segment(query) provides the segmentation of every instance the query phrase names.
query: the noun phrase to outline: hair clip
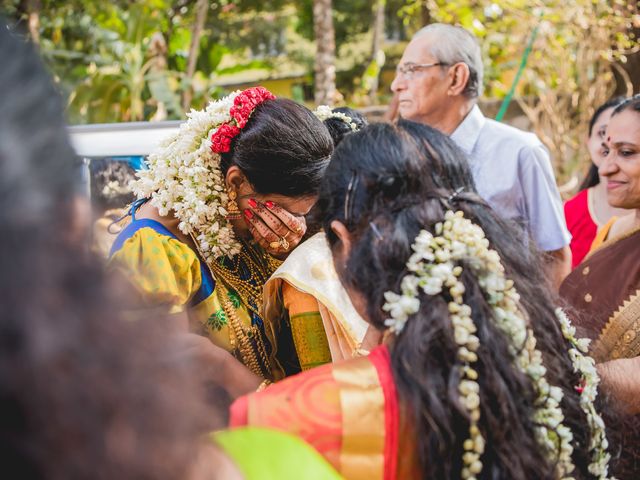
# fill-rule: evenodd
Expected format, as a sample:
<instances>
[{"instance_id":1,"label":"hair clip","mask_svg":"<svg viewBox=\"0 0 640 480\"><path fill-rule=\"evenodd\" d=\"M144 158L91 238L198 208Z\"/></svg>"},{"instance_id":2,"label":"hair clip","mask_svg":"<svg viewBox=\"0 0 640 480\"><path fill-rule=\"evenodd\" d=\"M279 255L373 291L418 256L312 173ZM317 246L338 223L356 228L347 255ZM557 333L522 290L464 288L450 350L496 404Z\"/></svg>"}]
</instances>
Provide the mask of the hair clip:
<instances>
[{"instance_id":1,"label":"hair clip","mask_svg":"<svg viewBox=\"0 0 640 480\"><path fill-rule=\"evenodd\" d=\"M372 222L369 222L369 224L374 234L378 240L382 241L384 237L383 236L376 225Z\"/></svg>"},{"instance_id":2,"label":"hair clip","mask_svg":"<svg viewBox=\"0 0 640 480\"><path fill-rule=\"evenodd\" d=\"M346 196L345 195L344 214L345 222L349 221L350 212L351 212L354 194L357 187L358 179L357 172L352 170L352 175L348 185Z\"/></svg>"},{"instance_id":3,"label":"hair clip","mask_svg":"<svg viewBox=\"0 0 640 480\"><path fill-rule=\"evenodd\" d=\"M464 191L464 187L460 187L457 189L448 196L447 200L449 203L458 197L460 193L461 193Z\"/></svg>"}]
</instances>

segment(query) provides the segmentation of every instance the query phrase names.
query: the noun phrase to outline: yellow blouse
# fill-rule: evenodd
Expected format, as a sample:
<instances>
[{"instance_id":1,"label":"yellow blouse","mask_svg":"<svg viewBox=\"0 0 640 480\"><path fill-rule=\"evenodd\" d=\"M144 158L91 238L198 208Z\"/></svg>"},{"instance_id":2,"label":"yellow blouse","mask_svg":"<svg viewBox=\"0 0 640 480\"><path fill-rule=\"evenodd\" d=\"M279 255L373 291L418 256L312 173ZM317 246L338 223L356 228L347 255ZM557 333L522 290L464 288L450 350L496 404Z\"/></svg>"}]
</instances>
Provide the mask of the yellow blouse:
<instances>
[{"instance_id":1,"label":"yellow blouse","mask_svg":"<svg viewBox=\"0 0 640 480\"><path fill-rule=\"evenodd\" d=\"M255 312L258 308L249 309L242 300L239 294L221 280L214 279L210 269L189 246L179 240L160 223L149 219L138 219L131 222L119 235L112 247L109 263L110 269L121 270L137 291L143 304L156 307L164 305L170 313L188 312L190 331L209 337L213 343L231 352L256 373L266 378L274 379L282 376L273 358L275 352L273 336L269 339L261 318Z\"/></svg>"}]
</instances>

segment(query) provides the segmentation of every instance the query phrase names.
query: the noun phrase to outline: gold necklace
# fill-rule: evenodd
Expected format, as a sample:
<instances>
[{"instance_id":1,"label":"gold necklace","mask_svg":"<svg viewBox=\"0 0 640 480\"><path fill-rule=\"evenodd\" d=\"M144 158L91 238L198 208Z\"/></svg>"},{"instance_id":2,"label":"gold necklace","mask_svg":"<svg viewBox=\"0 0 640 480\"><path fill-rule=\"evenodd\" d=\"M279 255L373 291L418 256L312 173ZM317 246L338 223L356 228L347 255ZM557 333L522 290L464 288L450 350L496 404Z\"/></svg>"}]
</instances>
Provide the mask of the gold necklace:
<instances>
[{"instance_id":1,"label":"gold necklace","mask_svg":"<svg viewBox=\"0 0 640 480\"><path fill-rule=\"evenodd\" d=\"M236 292L249 310L261 318L260 307L262 303L263 287L277 267L277 260L273 259L265 252L259 251L246 242L242 242L242 248L239 254L232 260L232 267L225 266L223 260L211 262L209 266L215 278L222 279L226 285ZM241 270L248 268L248 279L241 278L247 274Z\"/></svg>"},{"instance_id":2,"label":"gold necklace","mask_svg":"<svg viewBox=\"0 0 640 480\"><path fill-rule=\"evenodd\" d=\"M232 268L226 267L222 261L205 262L213 278L223 284L227 291L235 291L248 310L261 318L258 305L262 304L262 287L282 262L242 241L242 248L239 254L232 260L233 264ZM265 378L271 377L271 363L263 339L263 335L258 326L252 325L245 327L239 319L234 306L228 296L224 294L220 288L217 293L218 299L228 319L230 342L234 355L255 373ZM249 279L244 281L241 277L241 271L244 262L244 267L249 269ZM202 253L195 237L191 233L191 238L201 258L205 258ZM258 355L262 361L263 368L258 360Z\"/></svg>"},{"instance_id":3,"label":"gold necklace","mask_svg":"<svg viewBox=\"0 0 640 480\"><path fill-rule=\"evenodd\" d=\"M264 369L260 365L254 348L251 342L249 334L251 332L255 338L256 345L262 345L262 349L258 348L259 351L264 350L264 346L260 336L259 332L255 332L256 327L251 325L246 332L237 316L235 308L227 296L222 291L222 289L218 289L217 294L219 300L228 320L230 339L230 344L243 364L247 366L252 372L264 378L270 377L270 363L266 355L262 358Z\"/></svg>"}]
</instances>

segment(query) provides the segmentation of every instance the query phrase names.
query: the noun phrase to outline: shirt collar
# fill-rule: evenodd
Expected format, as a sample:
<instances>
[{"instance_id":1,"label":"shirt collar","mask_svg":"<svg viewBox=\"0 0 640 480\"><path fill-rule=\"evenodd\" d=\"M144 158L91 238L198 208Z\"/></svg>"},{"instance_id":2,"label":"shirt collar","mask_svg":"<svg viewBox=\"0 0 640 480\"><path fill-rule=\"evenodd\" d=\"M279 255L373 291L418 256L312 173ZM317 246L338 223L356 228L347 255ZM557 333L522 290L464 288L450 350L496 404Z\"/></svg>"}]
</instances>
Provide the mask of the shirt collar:
<instances>
[{"instance_id":1,"label":"shirt collar","mask_svg":"<svg viewBox=\"0 0 640 480\"><path fill-rule=\"evenodd\" d=\"M471 154L480 134L480 132L486 121L486 119L476 104L474 106L450 137L467 155Z\"/></svg>"}]
</instances>

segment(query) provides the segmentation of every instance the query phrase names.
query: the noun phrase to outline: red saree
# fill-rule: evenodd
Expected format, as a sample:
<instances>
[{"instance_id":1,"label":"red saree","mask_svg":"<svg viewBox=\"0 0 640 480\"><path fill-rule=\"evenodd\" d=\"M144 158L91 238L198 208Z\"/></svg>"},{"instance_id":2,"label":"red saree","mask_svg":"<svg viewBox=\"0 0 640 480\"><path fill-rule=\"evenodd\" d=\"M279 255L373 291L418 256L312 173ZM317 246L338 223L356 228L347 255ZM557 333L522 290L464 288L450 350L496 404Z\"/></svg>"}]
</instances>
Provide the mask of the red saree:
<instances>
[{"instance_id":1,"label":"red saree","mask_svg":"<svg viewBox=\"0 0 640 480\"><path fill-rule=\"evenodd\" d=\"M411 451L400 448L400 414L397 395L391 371L389 351L382 346L375 349L366 357L355 358L344 362L325 365L280 381L263 391L240 398L231 407L231 427L248 425L273 428L295 434L303 439L319 452L348 480L394 480L401 477L398 471L413 467ZM406 452L404 458L398 463L398 450Z\"/></svg>"}]
</instances>

